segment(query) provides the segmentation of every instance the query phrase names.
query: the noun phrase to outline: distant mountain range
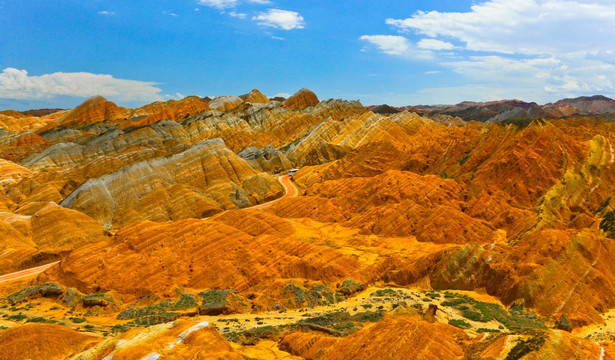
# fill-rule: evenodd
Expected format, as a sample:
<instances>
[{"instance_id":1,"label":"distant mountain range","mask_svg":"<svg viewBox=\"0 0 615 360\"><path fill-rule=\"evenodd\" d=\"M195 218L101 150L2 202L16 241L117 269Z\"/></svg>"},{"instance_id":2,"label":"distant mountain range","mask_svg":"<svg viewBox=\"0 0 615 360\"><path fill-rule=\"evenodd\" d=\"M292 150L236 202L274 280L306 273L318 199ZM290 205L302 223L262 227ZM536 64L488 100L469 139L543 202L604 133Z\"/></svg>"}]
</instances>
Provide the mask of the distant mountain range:
<instances>
[{"instance_id":1,"label":"distant mountain range","mask_svg":"<svg viewBox=\"0 0 615 360\"><path fill-rule=\"evenodd\" d=\"M369 106L367 109L379 114L389 114L404 111L415 112L427 116L433 116L438 114L458 117L466 121L493 122L522 118L544 118L549 119L573 116L599 116L608 119L615 119L615 100L601 95L588 97L567 98L556 102L540 105L534 102L526 102L518 100L505 100L486 102L471 102L467 101L452 105L424 105L397 107L386 105Z\"/></svg>"}]
</instances>

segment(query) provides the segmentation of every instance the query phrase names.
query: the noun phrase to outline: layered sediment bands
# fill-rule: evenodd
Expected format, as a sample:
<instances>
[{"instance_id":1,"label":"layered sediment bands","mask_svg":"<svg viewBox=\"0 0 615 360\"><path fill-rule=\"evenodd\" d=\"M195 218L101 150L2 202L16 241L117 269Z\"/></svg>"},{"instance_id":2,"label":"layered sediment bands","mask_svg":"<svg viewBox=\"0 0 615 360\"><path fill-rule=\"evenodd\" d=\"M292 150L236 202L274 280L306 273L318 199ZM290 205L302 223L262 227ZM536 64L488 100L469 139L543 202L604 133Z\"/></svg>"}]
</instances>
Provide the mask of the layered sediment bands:
<instances>
[{"instance_id":1,"label":"layered sediment bands","mask_svg":"<svg viewBox=\"0 0 615 360\"><path fill-rule=\"evenodd\" d=\"M219 289L232 288L239 291L244 291L253 286L280 278L298 278L334 281L348 276L359 267L358 261L333 249L298 241L295 237L283 236L293 234L283 220L272 216L259 222L245 221L245 215L232 213L226 215L237 219L211 221L185 220L166 225L150 223L142 223L121 230L113 240L83 247L71 253L57 269L51 269L48 275L85 292L95 289L112 289L128 297L140 297L150 293L172 294L177 284L197 289ZM221 221L227 221L239 228L229 226ZM258 214L251 214L248 219L258 218ZM257 231L259 226L265 227Z\"/></svg>"},{"instance_id":2,"label":"layered sediment bands","mask_svg":"<svg viewBox=\"0 0 615 360\"><path fill-rule=\"evenodd\" d=\"M514 334L504 335L500 336L482 351L473 358L480 359L497 359L504 358L509 359L520 358L520 355L524 359L548 359L561 360L574 358L585 359L613 359L613 353L611 348L586 339L581 339L561 330L535 330Z\"/></svg>"},{"instance_id":3,"label":"layered sediment bands","mask_svg":"<svg viewBox=\"0 0 615 360\"><path fill-rule=\"evenodd\" d=\"M419 117L418 115L405 113L396 117L387 117L368 112L358 116L352 117L342 122L331 119L319 124L297 142L291 145L287 153L287 157L297 159L307 165L319 164L323 161L339 159L351 150L359 148L371 142L388 141L403 148L403 144L411 141L413 132L419 127L430 121Z\"/></svg>"},{"instance_id":4,"label":"layered sediment bands","mask_svg":"<svg viewBox=\"0 0 615 360\"><path fill-rule=\"evenodd\" d=\"M11 112L0 113L0 126L10 127L0 133L0 239L0 274L55 260L62 260L33 282L52 281L88 294L115 290L127 304L151 293L164 300L216 289L234 289L242 304L231 309L239 312L284 311L290 317L315 304L311 291L340 291L347 279L380 288L401 287L471 290L497 297L515 318L538 314L548 326L565 314L576 334L579 326L611 321L604 313L615 307L615 247L615 192L615 125L596 118L536 119L494 123L465 122L439 112L428 118L404 111L393 114L373 114L356 101L331 100L321 101L304 89L287 101L269 101L257 90L240 97L217 98L211 105L195 97L130 110L118 108L102 99L93 99L76 109L36 120ZM558 331L480 335L474 340L457 336L458 328L391 315L378 324L366 325L349 338L334 338L315 333L279 334L287 351L308 358L381 357L407 349L428 358L514 358L516 349L531 349L525 358L539 358L549 353L558 358L588 357L608 359L610 345L594 345ZM302 167L293 177L300 196L285 198L265 210L239 209L278 198L284 192L271 173ZM166 351L167 334L177 325L164 325L158 345L136 341L150 330L137 331L114 338L133 341L140 358ZM598 111L609 104L585 104L567 103L556 106L566 113L586 106L586 111ZM111 354L131 356L109 339L98 360ZM489 115L493 111L527 104L501 103L475 114ZM432 335L450 342L444 347L430 341ZM186 346L184 356L195 350Z\"/></svg>"},{"instance_id":5,"label":"layered sediment bands","mask_svg":"<svg viewBox=\"0 0 615 360\"><path fill-rule=\"evenodd\" d=\"M4 186L10 183L14 183L25 177L31 176L32 171L25 167L19 165L11 161L0 159L0 185Z\"/></svg>"},{"instance_id":6,"label":"layered sediment bands","mask_svg":"<svg viewBox=\"0 0 615 360\"><path fill-rule=\"evenodd\" d=\"M228 111L232 110L236 108L244 102L240 97L234 96L220 96L212 100L209 104L210 108L215 110L222 111Z\"/></svg>"},{"instance_id":7,"label":"layered sediment bands","mask_svg":"<svg viewBox=\"0 0 615 360\"><path fill-rule=\"evenodd\" d=\"M180 100L170 100L166 102L156 102L134 110L132 116L132 121L126 122L119 127L123 129L133 126L143 126L155 123L162 120L173 121L179 121L191 116L195 115L203 111L210 109L209 105L201 99L195 96L190 96Z\"/></svg>"},{"instance_id":8,"label":"layered sediment bands","mask_svg":"<svg viewBox=\"0 0 615 360\"><path fill-rule=\"evenodd\" d=\"M0 111L0 130L19 132L24 132L31 131L44 126L68 112L57 108L58 111L38 117L35 115L25 115L15 111Z\"/></svg>"},{"instance_id":9,"label":"layered sediment bands","mask_svg":"<svg viewBox=\"0 0 615 360\"><path fill-rule=\"evenodd\" d=\"M258 171L271 172L279 172L290 169L293 167L292 163L288 160L284 154L271 145L269 145L259 150L257 147L248 147L244 149L237 154L255 169Z\"/></svg>"},{"instance_id":10,"label":"layered sediment bands","mask_svg":"<svg viewBox=\"0 0 615 360\"><path fill-rule=\"evenodd\" d=\"M0 157L4 159L16 162L19 162L31 155L42 151L50 145L47 140L33 133L29 132L18 133L10 132L0 132Z\"/></svg>"},{"instance_id":11,"label":"layered sediment bands","mask_svg":"<svg viewBox=\"0 0 615 360\"><path fill-rule=\"evenodd\" d=\"M31 216L18 215L10 212L0 212L0 272L6 273L42 263L46 263L59 258L63 254L87 244L107 239L109 235L99 223L81 212L64 208L53 203L49 203Z\"/></svg>"},{"instance_id":12,"label":"layered sediment bands","mask_svg":"<svg viewBox=\"0 0 615 360\"><path fill-rule=\"evenodd\" d=\"M74 128L81 128L91 124L103 122L108 122L112 123L125 119L130 110L118 107L114 102L107 101L103 96L95 96L90 98L83 103L59 117L45 126L37 129L37 133L41 134L49 130L62 125Z\"/></svg>"},{"instance_id":13,"label":"layered sediment bands","mask_svg":"<svg viewBox=\"0 0 615 360\"><path fill-rule=\"evenodd\" d=\"M101 342L101 338L81 333L63 326L52 324L29 324L21 326L15 327L5 330L0 333L0 360L17 360L38 359L61 360L67 359L75 354L86 350Z\"/></svg>"},{"instance_id":14,"label":"layered sediment bands","mask_svg":"<svg viewBox=\"0 0 615 360\"><path fill-rule=\"evenodd\" d=\"M222 209L245 207L269 200L282 195L283 190L281 186L272 176L257 172L240 158L225 147L223 140L209 140L201 143L182 153L170 157L145 161L124 167L102 177L88 180L63 201L61 205L78 210L96 219L107 227L116 227L143 220L166 221L192 217L199 218L207 216Z\"/></svg>"},{"instance_id":15,"label":"layered sediment bands","mask_svg":"<svg viewBox=\"0 0 615 360\"><path fill-rule=\"evenodd\" d=\"M132 330L105 341L92 348L77 354L72 359L90 360L99 359L127 360L140 359L215 359L241 360L245 358L232 350L230 343L221 336L212 324L205 322L200 323L184 320L179 320L174 322L153 326L146 329Z\"/></svg>"},{"instance_id":16,"label":"layered sediment bands","mask_svg":"<svg viewBox=\"0 0 615 360\"><path fill-rule=\"evenodd\" d=\"M593 230L588 229L580 232L556 230L544 230L536 232L513 245L498 243L480 246L471 244L450 253L435 267L431 279L432 287L441 289L445 288L468 289L485 288L487 292L499 297L506 305L520 299L525 306L533 308L544 317L558 318L563 313L567 314L574 325L578 326L602 321L599 314L615 305L615 290L610 281L615 274L615 268L610 260L615 254L615 247L610 240L602 238Z\"/></svg>"},{"instance_id":17,"label":"layered sediment bands","mask_svg":"<svg viewBox=\"0 0 615 360\"><path fill-rule=\"evenodd\" d=\"M350 279L367 283L383 282L409 285L429 275L430 268L441 259L451 246L417 242L411 238L390 238L362 235L356 230L309 221L293 222L256 210L235 210L222 213L207 220L184 220L166 224L144 222L120 230L113 239L85 246L70 253L60 264L41 276L39 281L54 281L77 288L85 293L114 289L128 301L153 293L161 295L172 295L178 285L198 291L205 289L234 289L242 293L260 294L254 301L264 309L271 309L273 305L281 302L279 297L291 280L335 283ZM282 306L300 306L293 303Z\"/></svg>"},{"instance_id":18,"label":"layered sediment bands","mask_svg":"<svg viewBox=\"0 0 615 360\"><path fill-rule=\"evenodd\" d=\"M430 323L413 316L399 315L388 317L376 324L366 327L358 332L343 339L339 339L304 333L294 333L285 337L281 343L281 348L291 354L311 359L387 359L400 359L404 358L423 359L461 359L465 358L464 342L469 342L469 338L462 330L440 323Z\"/></svg>"},{"instance_id":19,"label":"layered sediment bands","mask_svg":"<svg viewBox=\"0 0 615 360\"><path fill-rule=\"evenodd\" d=\"M317 105L319 102L317 95L308 89L303 88L283 102L283 106L291 110L299 109L303 109L309 107Z\"/></svg>"},{"instance_id":20,"label":"layered sediment bands","mask_svg":"<svg viewBox=\"0 0 615 360\"><path fill-rule=\"evenodd\" d=\"M80 212L73 210L64 208L55 204L51 204L38 211L31 218L31 227L32 239L39 249L44 249L49 252L52 251L56 252L69 251L84 245L104 240L108 235L104 228L95 220Z\"/></svg>"},{"instance_id":21,"label":"layered sediment bands","mask_svg":"<svg viewBox=\"0 0 615 360\"><path fill-rule=\"evenodd\" d=\"M240 97L244 102L249 103L269 103L270 101L268 98L257 89L253 89L250 93L240 96Z\"/></svg>"},{"instance_id":22,"label":"layered sediment bands","mask_svg":"<svg viewBox=\"0 0 615 360\"><path fill-rule=\"evenodd\" d=\"M411 172L389 171L374 177L359 177L328 181L311 186L303 192L306 197L315 197L327 199L316 204L307 199L304 206L301 198L284 200L272 208L276 214L295 217L312 217L324 221L339 221L352 228L360 228L365 233L372 233L387 236L406 236L413 235L420 241L439 243L465 243L476 240L480 243L491 242L496 235L495 229L486 221L474 218L463 212L464 202L461 196L461 188L457 182L430 175L422 176Z\"/></svg>"}]
</instances>

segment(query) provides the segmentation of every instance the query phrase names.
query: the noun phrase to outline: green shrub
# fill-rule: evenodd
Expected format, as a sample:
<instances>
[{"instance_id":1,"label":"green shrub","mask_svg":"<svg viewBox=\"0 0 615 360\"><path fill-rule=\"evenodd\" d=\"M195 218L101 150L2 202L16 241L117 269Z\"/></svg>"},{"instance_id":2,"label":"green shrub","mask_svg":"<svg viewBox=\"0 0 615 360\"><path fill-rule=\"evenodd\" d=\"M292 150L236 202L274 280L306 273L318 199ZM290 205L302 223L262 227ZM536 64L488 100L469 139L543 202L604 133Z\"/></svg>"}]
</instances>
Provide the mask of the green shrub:
<instances>
[{"instance_id":1,"label":"green shrub","mask_svg":"<svg viewBox=\"0 0 615 360\"><path fill-rule=\"evenodd\" d=\"M467 329L471 327L471 325L464 320L460 319L450 319L448 322L448 324L462 329Z\"/></svg>"}]
</instances>

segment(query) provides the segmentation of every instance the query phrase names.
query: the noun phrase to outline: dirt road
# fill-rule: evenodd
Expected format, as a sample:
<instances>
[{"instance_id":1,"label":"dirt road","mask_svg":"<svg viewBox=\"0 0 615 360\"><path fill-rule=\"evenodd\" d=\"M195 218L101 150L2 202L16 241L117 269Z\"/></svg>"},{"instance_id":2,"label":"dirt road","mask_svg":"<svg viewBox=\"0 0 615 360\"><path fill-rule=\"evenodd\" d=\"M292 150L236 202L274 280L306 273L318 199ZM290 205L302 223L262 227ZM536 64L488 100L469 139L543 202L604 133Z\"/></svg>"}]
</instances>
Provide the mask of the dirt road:
<instances>
[{"instance_id":1,"label":"dirt road","mask_svg":"<svg viewBox=\"0 0 615 360\"><path fill-rule=\"evenodd\" d=\"M298 191L292 182L290 176L287 175L278 177L278 181L282 184L285 189L285 195L280 198L274 200L269 202L253 206L247 209L261 209L270 207L277 202L283 199L296 196L298 195Z\"/></svg>"}]
</instances>

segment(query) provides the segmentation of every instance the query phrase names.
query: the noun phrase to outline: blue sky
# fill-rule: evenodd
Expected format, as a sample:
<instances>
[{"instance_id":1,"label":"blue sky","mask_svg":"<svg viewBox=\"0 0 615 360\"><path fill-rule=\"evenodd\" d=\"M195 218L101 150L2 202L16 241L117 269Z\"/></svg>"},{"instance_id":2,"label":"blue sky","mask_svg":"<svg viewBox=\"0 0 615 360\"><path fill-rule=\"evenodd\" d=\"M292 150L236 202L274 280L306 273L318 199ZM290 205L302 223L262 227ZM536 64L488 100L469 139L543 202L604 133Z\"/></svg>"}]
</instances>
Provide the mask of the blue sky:
<instances>
[{"instance_id":1,"label":"blue sky","mask_svg":"<svg viewBox=\"0 0 615 360\"><path fill-rule=\"evenodd\" d=\"M322 98L360 99L364 105L386 103L397 105L454 103L466 100L480 101L513 98L544 103L566 97L599 94L614 97L615 61L615 2L611 0L496 0L482 1L448 0L432 1L392 0L365 1L295 0L174 0L126 1L104 0L0 0L0 108L72 107L93 95L100 94L120 105L134 107L145 103L191 95L208 96L244 94L256 87L269 96L294 92L303 87L311 88Z\"/></svg>"}]
</instances>

